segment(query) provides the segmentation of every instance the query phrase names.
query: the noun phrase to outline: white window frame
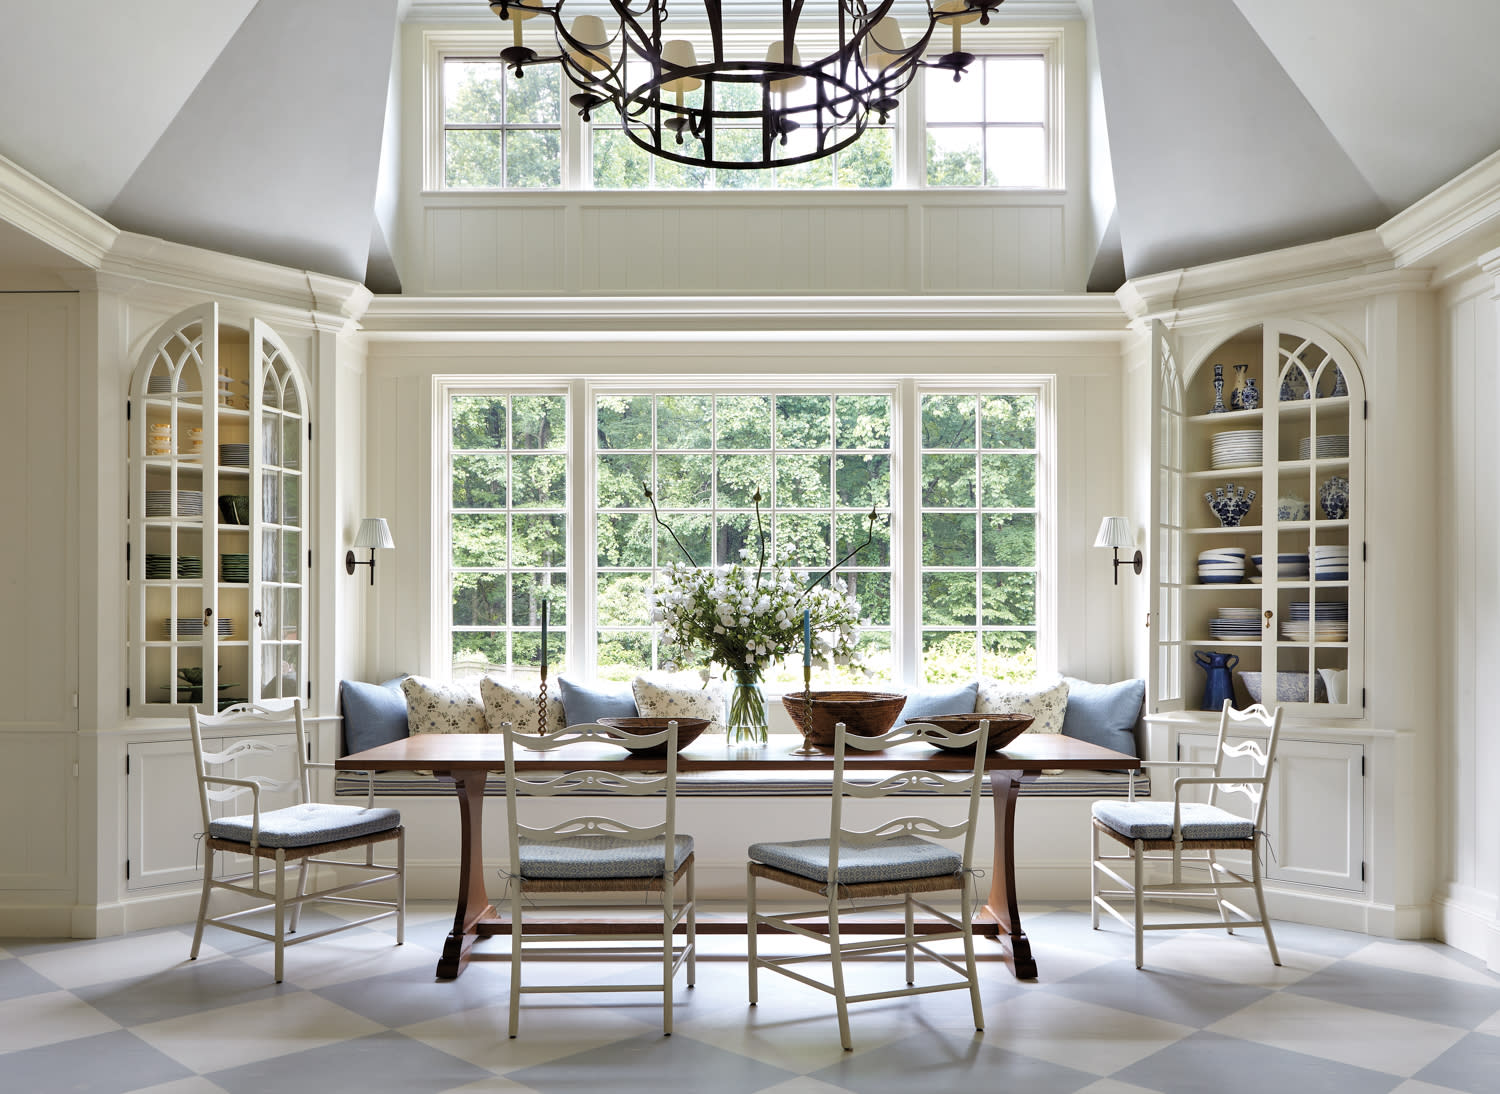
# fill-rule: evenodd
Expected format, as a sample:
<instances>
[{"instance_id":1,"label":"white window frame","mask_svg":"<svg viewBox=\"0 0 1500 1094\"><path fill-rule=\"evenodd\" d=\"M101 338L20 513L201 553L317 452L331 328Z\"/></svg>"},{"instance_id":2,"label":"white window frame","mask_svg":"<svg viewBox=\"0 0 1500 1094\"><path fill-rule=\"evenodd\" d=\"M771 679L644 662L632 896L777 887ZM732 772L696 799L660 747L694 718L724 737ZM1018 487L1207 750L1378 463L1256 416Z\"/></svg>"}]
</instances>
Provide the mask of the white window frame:
<instances>
[{"instance_id":1,"label":"white window frame","mask_svg":"<svg viewBox=\"0 0 1500 1094\"><path fill-rule=\"evenodd\" d=\"M892 187L871 189L844 187L782 189L771 187L751 189L593 190L588 128L567 103L567 77L563 76L561 187L554 189L528 188L524 190L448 189L444 177L443 61L448 58L494 57L511 44L510 25L496 19L496 30L428 30L423 33L422 174L424 190L454 194L526 193L554 194L578 191L605 194L629 194L646 192L731 194L886 193L914 190L967 193L1036 193L1065 189L1066 105L1064 59L1065 27L964 26L963 47L974 54L1021 54L1042 56L1046 65L1046 99L1047 186L1041 187L929 187L927 183L925 106L920 75L900 97L901 104L893 114L895 175ZM769 37L764 30L731 35L727 45L738 55L763 56ZM949 50L949 29L939 24L929 43L928 55L936 58ZM546 32L545 27L527 25L528 43ZM738 48L739 38L747 43L760 42L758 54L753 44Z\"/></svg>"},{"instance_id":2,"label":"white window frame","mask_svg":"<svg viewBox=\"0 0 1500 1094\"><path fill-rule=\"evenodd\" d=\"M449 398L456 395L497 395L566 394L569 401L567 581L568 585L567 674L592 680L596 669L594 636L598 629L594 583L596 466L595 399L597 395L787 393L887 394L892 397L891 475L892 683L909 687L920 685L921 649L920 407L923 394L1033 394L1037 399L1037 670L1043 673L1056 671L1058 660L1058 521L1055 378L1049 375L901 377L855 380L843 374L790 377L780 373L743 374L732 379L700 375L640 374L632 376L587 377L505 376L434 376L433 551L442 564L432 566L432 674L446 679L451 671L451 546L449 542L450 456Z\"/></svg>"}]
</instances>

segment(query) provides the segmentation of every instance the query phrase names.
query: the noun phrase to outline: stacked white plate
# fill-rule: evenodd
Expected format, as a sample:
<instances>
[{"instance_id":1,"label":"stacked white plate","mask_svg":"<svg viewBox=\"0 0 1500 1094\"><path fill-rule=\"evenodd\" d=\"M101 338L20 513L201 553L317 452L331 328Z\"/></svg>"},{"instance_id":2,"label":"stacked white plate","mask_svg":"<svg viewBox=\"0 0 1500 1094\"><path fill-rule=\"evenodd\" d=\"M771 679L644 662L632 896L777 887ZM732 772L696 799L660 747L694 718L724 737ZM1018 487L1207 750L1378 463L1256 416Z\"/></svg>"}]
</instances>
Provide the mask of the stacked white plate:
<instances>
[{"instance_id":1,"label":"stacked white plate","mask_svg":"<svg viewBox=\"0 0 1500 1094\"><path fill-rule=\"evenodd\" d=\"M1279 579L1306 579L1309 574L1309 556L1304 553L1282 553L1277 556L1276 572ZM1252 561L1262 574L1268 573L1267 564L1263 562L1263 555L1254 555Z\"/></svg>"},{"instance_id":2,"label":"stacked white plate","mask_svg":"<svg viewBox=\"0 0 1500 1094\"><path fill-rule=\"evenodd\" d=\"M1289 605L1289 618L1281 624L1282 638L1303 643L1312 638L1322 642L1342 642L1348 639L1348 604L1343 601L1320 601L1316 602L1294 601Z\"/></svg>"},{"instance_id":3,"label":"stacked white plate","mask_svg":"<svg viewBox=\"0 0 1500 1094\"><path fill-rule=\"evenodd\" d=\"M223 466L234 467L248 467L250 460L250 445L243 443L219 444L219 461Z\"/></svg>"},{"instance_id":4,"label":"stacked white plate","mask_svg":"<svg viewBox=\"0 0 1500 1094\"><path fill-rule=\"evenodd\" d=\"M1211 463L1214 469L1232 468L1259 465L1263 460L1263 436L1259 430L1230 430L1219 432L1212 438Z\"/></svg>"},{"instance_id":5,"label":"stacked white plate","mask_svg":"<svg viewBox=\"0 0 1500 1094\"><path fill-rule=\"evenodd\" d=\"M148 394L171 394L171 382L170 377L162 376L153 376L148 379ZM186 374L179 376L177 391L189 391Z\"/></svg>"},{"instance_id":6,"label":"stacked white plate","mask_svg":"<svg viewBox=\"0 0 1500 1094\"><path fill-rule=\"evenodd\" d=\"M1261 624L1258 608L1229 608L1220 608L1217 618L1209 620L1208 626L1211 638L1225 640L1245 640L1258 641L1261 633Z\"/></svg>"},{"instance_id":7,"label":"stacked white plate","mask_svg":"<svg viewBox=\"0 0 1500 1094\"><path fill-rule=\"evenodd\" d=\"M1312 550L1312 574L1315 579L1326 581L1339 581L1348 579L1349 560L1349 548L1345 545L1313 545Z\"/></svg>"},{"instance_id":8,"label":"stacked white plate","mask_svg":"<svg viewBox=\"0 0 1500 1094\"><path fill-rule=\"evenodd\" d=\"M1331 435L1321 435L1316 438L1316 458L1321 459L1340 459L1347 458L1349 454L1349 435ZM1314 451L1312 438L1301 438L1298 444L1298 460L1305 460L1311 459Z\"/></svg>"},{"instance_id":9,"label":"stacked white plate","mask_svg":"<svg viewBox=\"0 0 1500 1094\"><path fill-rule=\"evenodd\" d=\"M201 637L204 632L204 621L200 616L179 617L174 620L169 619L165 621L167 638L178 638ZM230 636L232 632L232 618L220 616L218 620L218 634L222 637Z\"/></svg>"},{"instance_id":10,"label":"stacked white plate","mask_svg":"<svg viewBox=\"0 0 1500 1094\"><path fill-rule=\"evenodd\" d=\"M1231 547L1206 550L1200 553L1198 564L1199 579L1202 584L1240 583L1244 576L1246 551L1242 548Z\"/></svg>"},{"instance_id":11,"label":"stacked white plate","mask_svg":"<svg viewBox=\"0 0 1500 1094\"><path fill-rule=\"evenodd\" d=\"M173 516L171 490L146 490L145 515L149 517L168 517ZM178 490L177 495L177 516L202 516L202 491Z\"/></svg>"}]
</instances>

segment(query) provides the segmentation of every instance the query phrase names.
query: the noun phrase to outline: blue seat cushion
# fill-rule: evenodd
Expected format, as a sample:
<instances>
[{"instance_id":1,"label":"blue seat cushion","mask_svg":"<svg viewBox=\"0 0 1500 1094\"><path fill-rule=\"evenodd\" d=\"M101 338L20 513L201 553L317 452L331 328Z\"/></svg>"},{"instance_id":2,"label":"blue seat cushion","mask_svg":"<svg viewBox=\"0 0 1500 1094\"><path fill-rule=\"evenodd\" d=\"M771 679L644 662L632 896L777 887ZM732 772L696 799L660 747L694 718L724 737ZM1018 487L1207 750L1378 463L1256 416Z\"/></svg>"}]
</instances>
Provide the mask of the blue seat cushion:
<instances>
[{"instance_id":1,"label":"blue seat cushion","mask_svg":"<svg viewBox=\"0 0 1500 1094\"><path fill-rule=\"evenodd\" d=\"M405 738L409 735L407 704L401 685L401 679L397 679L381 684L344 680L339 687L345 751L347 755Z\"/></svg>"},{"instance_id":2,"label":"blue seat cushion","mask_svg":"<svg viewBox=\"0 0 1500 1094\"><path fill-rule=\"evenodd\" d=\"M918 688L909 694L898 718L898 724L934 716L950 714L966 714L974 712L977 698L978 684L976 680L964 685Z\"/></svg>"},{"instance_id":3,"label":"blue seat cushion","mask_svg":"<svg viewBox=\"0 0 1500 1094\"><path fill-rule=\"evenodd\" d=\"M1173 803L1165 801L1132 802L1126 801L1095 801L1092 806L1092 816L1127 839L1171 840L1173 827ZM1255 833L1254 822L1205 803L1183 803L1181 807L1182 831L1184 840L1217 840L1250 839Z\"/></svg>"},{"instance_id":4,"label":"blue seat cushion","mask_svg":"<svg viewBox=\"0 0 1500 1094\"><path fill-rule=\"evenodd\" d=\"M631 683L586 685L559 676L560 696L567 725L574 725L597 722L601 717L636 717L638 713Z\"/></svg>"},{"instance_id":5,"label":"blue seat cushion","mask_svg":"<svg viewBox=\"0 0 1500 1094\"><path fill-rule=\"evenodd\" d=\"M1138 755L1135 727L1143 705L1145 686L1143 680L1133 679L1111 684L1096 684L1070 677L1064 677L1068 687L1067 703L1062 730L1063 734L1133 756Z\"/></svg>"},{"instance_id":6,"label":"blue seat cushion","mask_svg":"<svg viewBox=\"0 0 1500 1094\"><path fill-rule=\"evenodd\" d=\"M665 855L664 841L660 839L640 841L608 836L585 836L547 842L521 837L519 844L522 877L527 879L598 880L629 878L657 878L663 875ZM674 839L675 854L673 872L680 868L695 847L691 835L677 835Z\"/></svg>"},{"instance_id":7,"label":"blue seat cushion","mask_svg":"<svg viewBox=\"0 0 1500 1094\"><path fill-rule=\"evenodd\" d=\"M868 845L841 845L837 884L845 885L906 880L957 874L962 870L962 857L944 846L914 836L903 836ZM750 860L823 883L829 882L829 839L811 839L791 842L752 844L748 852Z\"/></svg>"},{"instance_id":8,"label":"blue seat cushion","mask_svg":"<svg viewBox=\"0 0 1500 1094\"><path fill-rule=\"evenodd\" d=\"M400 810L389 808L364 808L346 805L306 803L261 813L259 839L260 846L275 848L299 848L375 834L401 826ZM215 838L250 843L253 817L249 814L215 820L210 823L209 834Z\"/></svg>"}]
</instances>

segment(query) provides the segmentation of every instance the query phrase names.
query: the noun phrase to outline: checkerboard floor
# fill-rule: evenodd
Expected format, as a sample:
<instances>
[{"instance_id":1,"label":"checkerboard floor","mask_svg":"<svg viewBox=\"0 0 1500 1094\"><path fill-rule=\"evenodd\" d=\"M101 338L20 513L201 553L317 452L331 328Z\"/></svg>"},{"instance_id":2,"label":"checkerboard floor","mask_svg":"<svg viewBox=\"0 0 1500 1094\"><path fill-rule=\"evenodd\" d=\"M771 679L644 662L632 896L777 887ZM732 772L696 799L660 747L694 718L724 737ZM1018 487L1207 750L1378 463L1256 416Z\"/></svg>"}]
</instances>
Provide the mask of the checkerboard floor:
<instances>
[{"instance_id":1,"label":"checkerboard floor","mask_svg":"<svg viewBox=\"0 0 1500 1094\"><path fill-rule=\"evenodd\" d=\"M1148 935L1146 971L1133 968L1131 937L1116 924L1091 932L1086 905L1036 905L1025 911L1042 978L1016 983L990 943L980 940L986 1029L974 1032L965 991L870 1003L852 1009L853 1053L840 1050L831 998L771 973L762 973L760 1006L747 1007L743 937L702 937L696 988L678 987L674 1036L661 1036L659 995L567 993L524 997L519 1039L505 1037L508 965L476 961L457 982L437 982L432 971L452 914L440 904L411 907L406 946L393 947L392 924L358 928L288 950L284 984L272 984L270 946L210 929L201 959L189 963L190 926L84 941L0 940L0 1089L10 1094L54 1092L196 1094L560 1091L869 1094L1005 1089L1033 1094L1238 1094L1309 1091L1491 1094L1500 1089L1500 979L1466 955L1432 942L1398 942L1291 923L1275 928L1285 966L1272 967L1258 932ZM530 962L527 976L565 985L629 981L641 972L625 962ZM851 963L852 991L899 985L902 961L894 956ZM306 931L329 914L309 913ZM502 938L481 947L503 952Z\"/></svg>"}]
</instances>

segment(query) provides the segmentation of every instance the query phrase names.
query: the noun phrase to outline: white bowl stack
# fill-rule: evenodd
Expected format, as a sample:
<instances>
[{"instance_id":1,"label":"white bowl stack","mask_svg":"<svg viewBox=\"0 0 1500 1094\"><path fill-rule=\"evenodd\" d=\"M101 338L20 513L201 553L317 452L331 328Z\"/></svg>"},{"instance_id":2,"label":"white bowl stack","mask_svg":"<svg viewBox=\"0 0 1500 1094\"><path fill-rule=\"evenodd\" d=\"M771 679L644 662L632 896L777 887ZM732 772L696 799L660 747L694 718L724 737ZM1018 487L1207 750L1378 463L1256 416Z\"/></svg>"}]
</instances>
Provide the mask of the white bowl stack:
<instances>
[{"instance_id":1,"label":"white bowl stack","mask_svg":"<svg viewBox=\"0 0 1500 1094\"><path fill-rule=\"evenodd\" d=\"M1229 430L1216 433L1211 442L1211 465L1215 470L1260 465L1263 457L1263 436L1260 430Z\"/></svg>"},{"instance_id":2,"label":"white bowl stack","mask_svg":"<svg viewBox=\"0 0 1500 1094\"><path fill-rule=\"evenodd\" d=\"M1232 547L1208 549L1200 553L1198 561L1199 583L1212 584L1239 583L1243 581L1246 567L1246 552L1243 548Z\"/></svg>"},{"instance_id":3,"label":"white bowl stack","mask_svg":"<svg viewBox=\"0 0 1500 1094\"><path fill-rule=\"evenodd\" d=\"M1309 577L1309 556L1305 553L1282 553L1277 555L1276 576L1281 579L1290 580L1303 580ZM1264 574L1268 572L1268 565L1260 554L1251 557L1255 566Z\"/></svg>"},{"instance_id":4,"label":"white bowl stack","mask_svg":"<svg viewBox=\"0 0 1500 1094\"><path fill-rule=\"evenodd\" d=\"M1317 581L1340 581L1348 579L1349 561L1349 549L1347 545L1327 544L1329 545L1315 545L1311 548L1312 574Z\"/></svg>"}]
</instances>

